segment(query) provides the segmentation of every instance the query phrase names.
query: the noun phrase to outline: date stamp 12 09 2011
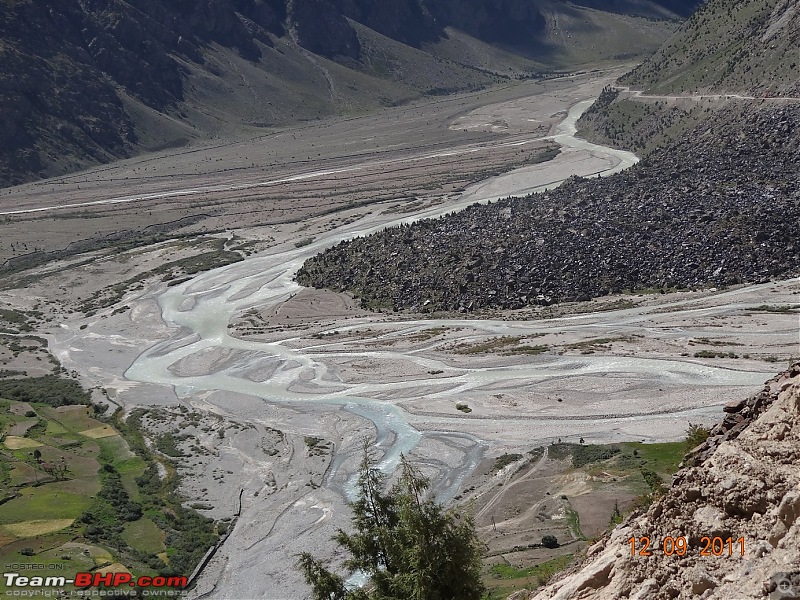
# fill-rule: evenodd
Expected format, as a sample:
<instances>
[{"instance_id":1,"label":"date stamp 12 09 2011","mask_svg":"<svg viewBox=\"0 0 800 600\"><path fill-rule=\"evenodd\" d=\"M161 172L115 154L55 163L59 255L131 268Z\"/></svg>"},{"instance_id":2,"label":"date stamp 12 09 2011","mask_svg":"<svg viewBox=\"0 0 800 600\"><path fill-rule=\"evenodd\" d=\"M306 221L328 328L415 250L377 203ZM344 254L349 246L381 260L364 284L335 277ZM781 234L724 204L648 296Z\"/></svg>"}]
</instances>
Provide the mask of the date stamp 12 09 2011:
<instances>
[{"instance_id":1,"label":"date stamp 12 09 2011","mask_svg":"<svg viewBox=\"0 0 800 600\"><path fill-rule=\"evenodd\" d=\"M724 538L717 536L702 536L699 545L690 545L686 537L682 536L665 536L661 541L660 545L654 544L651 538L647 536L631 537L628 541L630 545L632 556L651 557L656 551L668 556L675 556L682 557L692 552L696 552L700 556L710 557L714 556L718 557L727 556L745 556L745 541L743 537L736 539L730 537Z\"/></svg>"}]
</instances>

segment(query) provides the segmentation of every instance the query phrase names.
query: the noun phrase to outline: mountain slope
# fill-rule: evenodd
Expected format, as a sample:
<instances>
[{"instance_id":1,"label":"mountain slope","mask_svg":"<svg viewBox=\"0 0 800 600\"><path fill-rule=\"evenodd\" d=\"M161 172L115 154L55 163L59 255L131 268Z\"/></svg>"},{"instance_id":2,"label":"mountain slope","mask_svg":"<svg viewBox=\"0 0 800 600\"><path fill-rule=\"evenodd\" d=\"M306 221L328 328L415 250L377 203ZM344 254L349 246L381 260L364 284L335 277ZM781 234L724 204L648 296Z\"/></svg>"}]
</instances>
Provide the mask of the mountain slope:
<instances>
[{"instance_id":1,"label":"mountain slope","mask_svg":"<svg viewBox=\"0 0 800 600\"><path fill-rule=\"evenodd\" d=\"M562 2L509 0L229 0L86 0L76 3L51 0L0 0L0 147L0 186L53 175L159 147L181 145L212 136L231 136L333 114L354 112L400 102L424 93L474 89L514 77L625 55L638 55L649 51L674 28L674 21L648 21L650 17L677 19L696 4L696 0L591 1L592 8ZM606 51L575 52L573 41L609 28L618 42ZM547 28L558 17L575 24L571 32ZM454 39L469 51L459 55Z\"/></svg>"},{"instance_id":2,"label":"mountain slope","mask_svg":"<svg viewBox=\"0 0 800 600\"><path fill-rule=\"evenodd\" d=\"M307 261L297 278L302 284L350 291L361 297L364 305L428 311L469 311L484 308L513 308L564 301L581 301L623 290L685 288L754 282L800 274L800 248L795 243L800 215L796 174L800 171L800 102L785 99L735 98L618 98L618 92L607 90L593 112L594 125L613 142L649 144L649 155L632 169L603 180L577 180L544 194L478 207L434 221L426 221L343 244ZM777 11L774 0L761 0L763 19L753 26L753 36L736 42L755 54L767 32L780 28L787 37L794 35L796 24L792 10ZM624 79L631 82L649 72L666 86L672 79L671 67L655 58ZM706 40L708 20L693 18L693 25L684 27L680 36ZM712 0L700 13L720 14L729 0ZM769 85L773 73L763 61L759 80ZM780 66L792 70L792 55L777 54ZM783 84L786 91L797 85L797 74L793 83L787 78ZM689 54L704 52L707 46L701 43ZM780 228L769 228L767 224L781 222ZM656 134L663 144L653 145Z\"/></svg>"},{"instance_id":3,"label":"mountain slope","mask_svg":"<svg viewBox=\"0 0 800 600\"><path fill-rule=\"evenodd\" d=\"M755 98L800 97L800 6L795 0L714 0L701 8L650 58L618 81L620 88L606 90L599 100L582 118L579 124L581 135L593 141L646 154L658 146L685 135L710 110L726 110L726 104L740 96Z\"/></svg>"},{"instance_id":4,"label":"mountain slope","mask_svg":"<svg viewBox=\"0 0 800 600\"><path fill-rule=\"evenodd\" d=\"M645 90L651 93L712 91L729 92L748 92L754 95L775 95L800 96L799 76L800 72L800 5L794 0L714 0L697 10L653 56L620 80L621 84Z\"/></svg>"}]
</instances>

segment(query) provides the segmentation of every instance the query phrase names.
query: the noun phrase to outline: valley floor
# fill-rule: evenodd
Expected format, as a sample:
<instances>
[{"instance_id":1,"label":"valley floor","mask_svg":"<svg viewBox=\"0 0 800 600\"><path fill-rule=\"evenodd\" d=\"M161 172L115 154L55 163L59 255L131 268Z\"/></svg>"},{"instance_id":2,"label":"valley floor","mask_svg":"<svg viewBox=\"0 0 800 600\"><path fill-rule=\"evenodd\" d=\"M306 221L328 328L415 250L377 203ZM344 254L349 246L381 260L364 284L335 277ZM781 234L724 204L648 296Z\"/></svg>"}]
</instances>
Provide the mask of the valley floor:
<instances>
[{"instance_id":1,"label":"valley floor","mask_svg":"<svg viewBox=\"0 0 800 600\"><path fill-rule=\"evenodd\" d=\"M208 215L184 231L197 234L202 227L236 229L197 240L166 241L154 246L75 257L9 278L0 300L18 311L42 311L39 324L57 358L88 385L105 387L112 401L127 410L146 405L162 416L145 423L157 437L173 430L180 405L202 414L181 443L187 456L178 460L184 479L182 491L215 519L233 516L242 489L242 511L234 530L203 573L192 595L199 598L302 598L306 589L293 565L300 551L332 556L331 534L348 523L347 501L363 438L375 439L388 468L405 452L432 477L439 499L479 496L478 525L486 536L522 517L513 511L530 493L523 480L506 499L487 492L507 476L485 468L500 454L529 451L549 443L671 441L683 438L688 424L716 422L722 404L748 395L798 350L800 282L793 280L732 289L670 294L639 294L521 312L489 313L474 317L365 312L348 295L302 289L291 278L305 259L328 246L402 221L440 215L475 202L551 186L571 175L607 174L636 161L632 155L583 142L573 137L576 114L613 76L590 75L544 85L542 93L534 96L535 84L514 91L511 98L486 97L446 102L446 112L390 112L384 121L373 118L352 140L375 139L379 148L366 159L356 155L318 160L306 169L275 167L267 182L255 171L189 174L187 157L110 167L71 179L12 190L24 210L46 209L57 196L64 203L103 202L74 210L97 210L98 231L115 220L142 219L149 209L183 215L200 197L209 197ZM60 218L57 210L8 215L54 245L90 220ZM489 168L518 166L513 151L526 161L555 142L562 150L555 159L470 185L475 166L495 157ZM585 498L594 488L579 480L563 480L546 489L566 495L588 522L602 521ZM409 129L420 142L427 131L439 131L437 140L420 150L388 148ZM226 251L245 259L191 277L193 257L232 262ZM327 125L304 132L295 152L310 153L315 139L324 144ZM283 215L268 197L240 198L247 188L293 199ZM121 183L133 168L156 170L133 186ZM248 162L256 141L224 160ZM481 139L452 141L453 131L481 131ZM334 122L342 153L349 124ZM544 460L533 475L557 477ZM555 505L542 514L562 519ZM494 539L495 550L502 550L509 540ZM207 149L208 161L220 150Z\"/></svg>"}]
</instances>

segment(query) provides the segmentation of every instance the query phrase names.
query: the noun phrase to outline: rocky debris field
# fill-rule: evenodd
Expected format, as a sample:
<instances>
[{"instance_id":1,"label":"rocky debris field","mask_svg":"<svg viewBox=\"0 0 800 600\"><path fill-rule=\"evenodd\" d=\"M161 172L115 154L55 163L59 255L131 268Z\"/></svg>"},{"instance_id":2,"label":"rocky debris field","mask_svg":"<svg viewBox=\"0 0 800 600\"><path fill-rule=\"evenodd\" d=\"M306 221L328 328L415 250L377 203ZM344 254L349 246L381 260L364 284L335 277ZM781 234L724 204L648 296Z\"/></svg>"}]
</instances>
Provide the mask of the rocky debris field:
<instances>
[{"instance_id":1,"label":"rocky debris field","mask_svg":"<svg viewBox=\"0 0 800 600\"><path fill-rule=\"evenodd\" d=\"M534 304L585 300L627 290L690 288L739 284L789 276L800 271L800 191L797 186L800 169L800 106L772 107L743 103L708 116L685 137L652 154L631 169L606 179L571 179L557 189L523 198L510 198L487 205L474 205L459 213L390 229L369 237L344 242L307 261L296 277L301 284L355 293L365 307L420 311L457 310L464 312L490 307L512 309Z\"/></svg>"},{"instance_id":2,"label":"rocky debris field","mask_svg":"<svg viewBox=\"0 0 800 600\"><path fill-rule=\"evenodd\" d=\"M711 452L706 458L678 472L671 488L644 513L633 515L588 550L585 564L535 594L523 592L515 595L516 600L594 599L695 598L711 599L778 598L785 600L800 598L800 466L800 362L767 383L763 392L746 402L725 407L729 414L762 414L751 423L745 425L738 436L714 435L694 452L695 458ZM649 556L639 554L644 536L650 539ZM630 538L636 539L635 555L631 551Z\"/></svg>"}]
</instances>

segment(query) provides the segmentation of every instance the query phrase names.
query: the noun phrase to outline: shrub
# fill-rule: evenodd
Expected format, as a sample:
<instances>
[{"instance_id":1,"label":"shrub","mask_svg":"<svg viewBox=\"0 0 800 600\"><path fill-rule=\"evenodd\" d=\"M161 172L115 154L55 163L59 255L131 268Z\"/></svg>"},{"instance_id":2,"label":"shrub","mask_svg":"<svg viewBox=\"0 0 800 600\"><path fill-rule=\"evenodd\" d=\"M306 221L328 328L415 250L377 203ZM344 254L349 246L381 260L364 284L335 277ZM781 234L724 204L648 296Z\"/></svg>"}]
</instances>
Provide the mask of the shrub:
<instances>
[{"instance_id":1,"label":"shrub","mask_svg":"<svg viewBox=\"0 0 800 600\"><path fill-rule=\"evenodd\" d=\"M693 449L706 441L710 433L709 429L700 425L690 423L687 432L687 436L686 440L688 449Z\"/></svg>"},{"instance_id":2,"label":"shrub","mask_svg":"<svg viewBox=\"0 0 800 600\"><path fill-rule=\"evenodd\" d=\"M611 458L620 452L620 448L615 446L609 447L591 445L585 446L576 446L572 445L572 461L573 467L577 468L589 464L606 460Z\"/></svg>"},{"instance_id":3,"label":"shrub","mask_svg":"<svg viewBox=\"0 0 800 600\"><path fill-rule=\"evenodd\" d=\"M544 535L541 540L542 546L546 547L551 549L558 548L560 545L556 537L552 535Z\"/></svg>"}]
</instances>

